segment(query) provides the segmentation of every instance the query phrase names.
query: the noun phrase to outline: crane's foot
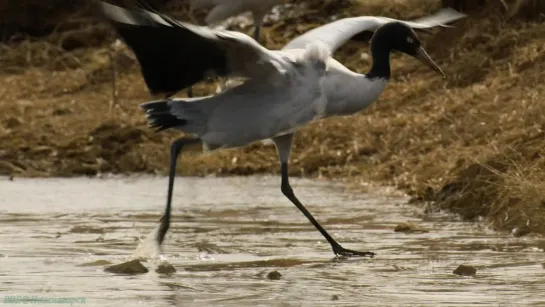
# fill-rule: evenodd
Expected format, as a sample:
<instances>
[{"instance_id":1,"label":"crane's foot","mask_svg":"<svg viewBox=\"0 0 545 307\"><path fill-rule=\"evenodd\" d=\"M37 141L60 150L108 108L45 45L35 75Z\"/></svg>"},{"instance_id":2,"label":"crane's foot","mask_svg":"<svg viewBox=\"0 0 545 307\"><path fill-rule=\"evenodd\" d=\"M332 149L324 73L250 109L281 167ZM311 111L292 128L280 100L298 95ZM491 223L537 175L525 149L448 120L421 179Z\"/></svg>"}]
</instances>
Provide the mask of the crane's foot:
<instances>
[{"instance_id":1,"label":"crane's foot","mask_svg":"<svg viewBox=\"0 0 545 307\"><path fill-rule=\"evenodd\" d=\"M368 257L372 258L376 255L374 252L366 251L363 252L357 251L352 250L344 248L339 245L335 245L337 246L333 246L333 251L336 256L349 257Z\"/></svg>"}]
</instances>

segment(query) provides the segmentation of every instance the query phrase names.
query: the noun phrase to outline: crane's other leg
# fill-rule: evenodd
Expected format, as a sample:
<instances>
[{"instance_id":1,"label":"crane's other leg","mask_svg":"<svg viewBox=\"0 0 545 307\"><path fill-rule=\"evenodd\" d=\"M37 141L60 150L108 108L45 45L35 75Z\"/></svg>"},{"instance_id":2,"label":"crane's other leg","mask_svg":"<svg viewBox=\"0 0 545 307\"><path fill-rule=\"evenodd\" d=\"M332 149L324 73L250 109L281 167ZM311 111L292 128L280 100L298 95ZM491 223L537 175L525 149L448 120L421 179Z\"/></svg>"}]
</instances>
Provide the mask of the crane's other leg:
<instances>
[{"instance_id":1,"label":"crane's other leg","mask_svg":"<svg viewBox=\"0 0 545 307\"><path fill-rule=\"evenodd\" d=\"M261 26L260 24L255 24L254 27L254 38L257 42L261 44L260 38Z\"/></svg>"},{"instance_id":2,"label":"crane's other leg","mask_svg":"<svg viewBox=\"0 0 545 307\"><path fill-rule=\"evenodd\" d=\"M192 98L193 97L193 93L191 85L187 90L187 94L188 98Z\"/></svg>"},{"instance_id":3,"label":"crane's other leg","mask_svg":"<svg viewBox=\"0 0 545 307\"><path fill-rule=\"evenodd\" d=\"M262 44L260 37L261 35L261 28L264 21L264 17L266 17L262 14L259 14L253 13L254 29L254 38L258 43Z\"/></svg>"},{"instance_id":4,"label":"crane's other leg","mask_svg":"<svg viewBox=\"0 0 545 307\"><path fill-rule=\"evenodd\" d=\"M177 159L180 153L184 146L194 144L201 143L200 139L184 137L176 140L171 144L170 162L169 171L169 177L167 197L167 201L165 211L163 216L160 221L161 222L158 233L157 237L157 241L159 246L161 245L168 230L170 225L171 208L171 204L173 191L173 186L175 177L176 169Z\"/></svg>"},{"instance_id":5,"label":"crane's other leg","mask_svg":"<svg viewBox=\"0 0 545 307\"><path fill-rule=\"evenodd\" d=\"M349 257L354 256L365 256L372 257L376 254L368 251L362 252L346 249L339 244L319 223L297 198L289 182L288 169L288 164L293 138L293 134L289 134L273 138L273 141L276 145L281 164L281 191L307 218L331 245L334 254L337 255Z\"/></svg>"}]
</instances>

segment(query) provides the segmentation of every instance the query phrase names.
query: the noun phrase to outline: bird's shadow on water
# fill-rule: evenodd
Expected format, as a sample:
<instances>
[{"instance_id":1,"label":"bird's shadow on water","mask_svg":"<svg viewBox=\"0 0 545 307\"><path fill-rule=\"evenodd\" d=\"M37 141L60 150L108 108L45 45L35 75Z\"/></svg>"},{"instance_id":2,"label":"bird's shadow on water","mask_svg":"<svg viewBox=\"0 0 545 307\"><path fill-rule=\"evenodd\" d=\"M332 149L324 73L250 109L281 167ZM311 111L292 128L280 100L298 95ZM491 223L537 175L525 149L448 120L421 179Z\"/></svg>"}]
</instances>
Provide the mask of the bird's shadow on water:
<instances>
[{"instance_id":1,"label":"bird's shadow on water","mask_svg":"<svg viewBox=\"0 0 545 307\"><path fill-rule=\"evenodd\" d=\"M301 266L306 266L313 269L328 268L333 268L341 265L348 264L352 265L356 263L371 263L373 259L366 257L333 257L325 259L315 258L283 257L279 256L278 258L258 260L238 260L233 259L233 261L204 262L194 263L188 266L184 267L184 271L192 272L211 271L225 271L249 268L261 268L274 269L287 268Z\"/></svg>"},{"instance_id":2,"label":"bird's shadow on water","mask_svg":"<svg viewBox=\"0 0 545 307\"><path fill-rule=\"evenodd\" d=\"M376 259L375 257L359 256L348 257L344 256L334 256L328 261L331 263L339 263L356 262L360 262L364 261L366 262L370 262Z\"/></svg>"}]
</instances>

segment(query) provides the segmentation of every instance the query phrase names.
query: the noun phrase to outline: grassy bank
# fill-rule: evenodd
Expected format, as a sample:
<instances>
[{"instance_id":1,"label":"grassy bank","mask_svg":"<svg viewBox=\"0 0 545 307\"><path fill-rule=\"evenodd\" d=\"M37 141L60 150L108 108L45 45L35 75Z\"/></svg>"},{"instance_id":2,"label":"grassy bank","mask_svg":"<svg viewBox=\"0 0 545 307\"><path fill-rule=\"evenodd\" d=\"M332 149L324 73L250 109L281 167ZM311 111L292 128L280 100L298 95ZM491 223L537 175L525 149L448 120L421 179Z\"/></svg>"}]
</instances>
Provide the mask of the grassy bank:
<instances>
[{"instance_id":1,"label":"grassy bank","mask_svg":"<svg viewBox=\"0 0 545 307\"><path fill-rule=\"evenodd\" d=\"M429 53L444 70L448 77L445 81L413 58L398 54L392 56L392 80L377 103L356 115L319 121L301 130L296 137L291 160L291 175L316 176L367 181L396 186L412 195L415 201L433 201L438 208L447 208L471 220L483 215L499 229L510 230L516 226L527 226L532 231L545 234L544 150L542 146L545 126L544 44L545 40L545 24L512 20L505 23L501 6L491 6L456 24L456 28L443 29L422 38ZM138 104L150 98L137 66L130 57L118 52L117 98L113 102L110 59L107 46L115 38L106 27L94 25L67 33L54 33L46 38L27 40L1 47L0 62L0 173L17 176L67 176L92 175L102 172L130 173L144 172L165 174L168 166L168 145L178 135L174 132L155 133L148 128ZM310 1L264 29L267 48L279 48L295 35L329 20L329 16L378 15L407 19L418 18L439 8L439 1L393 1L386 1L327 1ZM184 175L278 173L279 167L274 147L256 143L243 148L204 154L189 151L181 159L178 172ZM350 41L335 57L355 71L364 72L369 68L368 44ZM200 84L195 90L198 95L214 90L216 85ZM90 42L86 47L63 48L75 42ZM251 34L251 27L240 29Z\"/></svg>"}]
</instances>

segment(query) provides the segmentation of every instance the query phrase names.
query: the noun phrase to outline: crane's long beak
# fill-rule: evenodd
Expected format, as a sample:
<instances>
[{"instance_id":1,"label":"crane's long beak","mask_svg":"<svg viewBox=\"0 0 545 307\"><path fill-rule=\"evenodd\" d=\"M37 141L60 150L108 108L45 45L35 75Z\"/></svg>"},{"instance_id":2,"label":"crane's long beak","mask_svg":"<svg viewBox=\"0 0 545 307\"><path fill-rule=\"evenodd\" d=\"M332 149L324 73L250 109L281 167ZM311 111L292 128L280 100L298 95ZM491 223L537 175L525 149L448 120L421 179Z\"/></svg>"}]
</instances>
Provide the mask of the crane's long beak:
<instances>
[{"instance_id":1,"label":"crane's long beak","mask_svg":"<svg viewBox=\"0 0 545 307\"><path fill-rule=\"evenodd\" d=\"M428 54L423 47L419 47L417 50L415 57L442 76L443 78L447 78L443 72L439 66L434 62Z\"/></svg>"}]
</instances>

